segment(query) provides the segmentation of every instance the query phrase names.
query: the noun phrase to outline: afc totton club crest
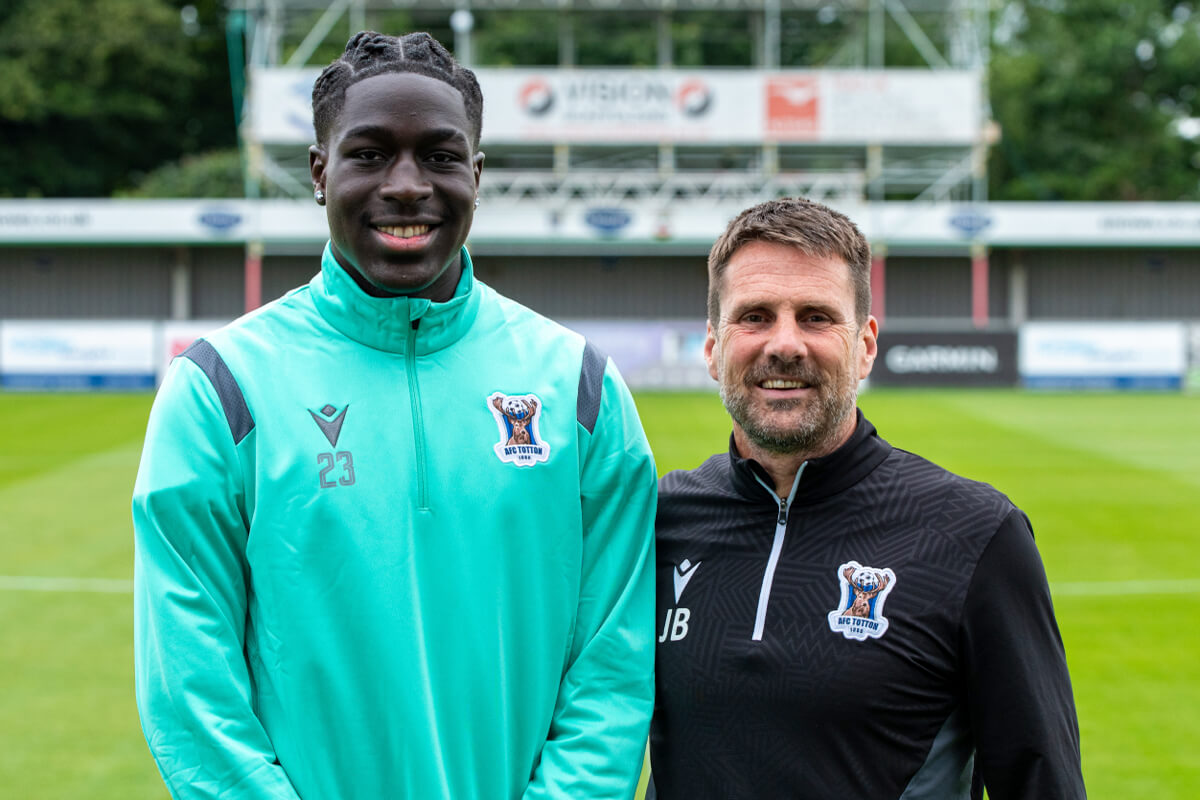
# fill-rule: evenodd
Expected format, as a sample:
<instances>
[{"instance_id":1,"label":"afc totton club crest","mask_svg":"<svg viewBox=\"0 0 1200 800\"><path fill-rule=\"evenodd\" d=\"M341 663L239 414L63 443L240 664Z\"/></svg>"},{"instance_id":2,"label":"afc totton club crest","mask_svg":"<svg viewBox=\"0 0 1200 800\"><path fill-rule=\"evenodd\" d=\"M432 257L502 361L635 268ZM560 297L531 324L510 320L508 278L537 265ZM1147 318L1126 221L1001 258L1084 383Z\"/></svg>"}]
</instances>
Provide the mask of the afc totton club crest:
<instances>
[{"instance_id":1,"label":"afc totton club crest","mask_svg":"<svg viewBox=\"0 0 1200 800\"><path fill-rule=\"evenodd\" d=\"M890 568L865 567L853 560L841 565L838 569L838 578L841 592L838 607L828 615L829 626L832 631L841 633L845 638L863 641L869 638L880 638L886 631L890 622L882 614L885 601L897 582L895 574Z\"/></svg>"},{"instance_id":2,"label":"afc totton club crest","mask_svg":"<svg viewBox=\"0 0 1200 800\"><path fill-rule=\"evenodd\" d=\"M497 423L500 440L494 447L494 451L501 461L522 466L530 466L548 459L551 446L540 437L539 422L542 410L542 402L534 394L510 395L497 392L489 396L487 403Z\"/></svg>"}]
</instances>

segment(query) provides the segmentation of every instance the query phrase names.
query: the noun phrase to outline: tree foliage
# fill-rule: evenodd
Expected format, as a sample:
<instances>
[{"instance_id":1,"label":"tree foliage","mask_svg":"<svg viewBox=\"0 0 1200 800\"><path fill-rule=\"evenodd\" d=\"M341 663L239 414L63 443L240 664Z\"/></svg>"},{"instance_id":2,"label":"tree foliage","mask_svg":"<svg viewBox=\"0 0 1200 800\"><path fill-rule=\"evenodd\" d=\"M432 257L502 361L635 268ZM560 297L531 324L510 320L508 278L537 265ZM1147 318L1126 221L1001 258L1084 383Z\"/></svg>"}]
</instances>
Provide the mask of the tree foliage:
<instances>
[{"instance_id":1,"label":"tree foliage","mask_svg":"<svg viewBox=\"0 0 1200 800\"><path fill-rule=\"evenodd\" d=\"M1200 79L1200 18L1189 5L1167 0L1027 0L1005 5L995 27L997 42L990 69L990 90L993 113L1002 130L1002 138L992 154L989 171L993 200L1200 200L1200 143L1179 136L1176 125L1179 119L1200 115L1196 94Z\"/></svg>"},{"instance_id":2,"label":"tree foliage","mask_svg":"<svg viewBox=\"0 0 1200 800\"><path fill-rule=\"evenodd\" d=\"M104 196L136 182L141 174L179 156L237 142L229 86L220 0L94 0L84 12L77 0L8 0L0 21L0 115L4 146L0 148L0 196ZM186 26L179 9L191 4L198 18Z\"/></svg>"},{"instance_id":3,"label":"tree foliage","mask_svg":"<svg viewBox=\"0 0 1200 800\"><path fill-rule=\"evenodd\" d=\"M181 160L163 165L147 174L132 189L116 191L116 195L124 197L161 198L235 198L244 196L245 192L242 161L239 151L234 148L212 151L193 156L185 156Z\"/></svg>"}]
</instances>

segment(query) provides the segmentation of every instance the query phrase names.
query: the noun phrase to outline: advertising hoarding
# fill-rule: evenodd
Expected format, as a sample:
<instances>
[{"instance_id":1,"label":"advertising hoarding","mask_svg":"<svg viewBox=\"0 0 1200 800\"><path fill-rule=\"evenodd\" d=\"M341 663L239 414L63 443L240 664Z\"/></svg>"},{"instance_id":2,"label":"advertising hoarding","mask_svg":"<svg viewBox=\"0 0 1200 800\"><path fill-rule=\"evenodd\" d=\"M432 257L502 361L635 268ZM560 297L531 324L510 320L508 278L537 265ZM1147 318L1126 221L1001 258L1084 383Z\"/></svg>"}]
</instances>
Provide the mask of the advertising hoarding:
<instances>
[{"instance_id":1,"label":"advertising hoarding","mask_svg":"<svg viewBox=\"0 0 1200 800\"><path fill-rule=\"evenodd\" d=\"M107 389L128 390L152 388L155 384L157 362L155 357L156 327L152 321L0 321L0 385L7 389Z\"/></svg>"},{"instance_id":2,"label":"advertising hoarding","mask_svg":"<svg viewBox=\"0 0 1200 800\"><path fill-rule=\"evenodd\" d=\"M703 356L706 329L704 320L641 321L625 320L567 320L563 324L586 337L613 360L628 385L635 389L715 389L715 384L709 375Z\"/></svg>"},{"instance_id":3,"label":"advertising hoarding","mask_svg":"<svg viewBox=\"0 0 1200 800\"><path fill-rule=\"evenodd\" d=\"M1175 322L1030 322L1021 327L1019 341L1019 369L1023 384L1031 388L1066 389L1181 389L1187 368L1187 325Z\"/></svg>"},{"instance_id":4,"label":"advertising hoarding","mask_svg":"<svg viewBox=\"0 0 1200 800\"><path fill-rule=\"evenodd\" d=\"M1200 203L1000 203L974 204L840 201L831 204L856 222L870 241L894 246L965 247L975 243L998 247L1200 247ZM240 244L252 239L272 243L323 243L329 235L324 208L309 199L240 200L50 199L28 200L0 199L0 244ZM539 198L505 197L501 203L487 198L475 215L470 242L588 241L689 242L706 253L716 233L748 205L745 198L626 198L590 201L552 197ZM485 169L482 182L487 185L489 172Z\"/></svg>"},{"instance_id":5,"label":"advertising hoarding","mask_svg":"<svg viewBox=\"0 0 1200 800\"><path fill-rule=\"evenodd\" d=\"M1016 334L969 331L957 332L904 332L892 333L885 331L880 334L878 354L870 378L873 386L1015 386L1018 380Z\"/></svg>"},{"instance_id":6,"label":"advertising hoarding","mask_svg":"<svg viewBox=\"0 0 1200 800\"><path fill-rule=\"evenodd\" d=\"M101 389L131 390L152 389L161 381L171 361L199 338L226 324L225 320L151 321L0 321L0 389L56 390ZM628 320L577 320L564 323L593 342L611 357L631 387L667 389L714 388L702 355L706 328L703 320L634 321Z\"/></svg>"},{"instance_id":7,"label":"advertising hoarding","mask_svg":"<svg viewBox=\"0 0 1200 800\"><path fill-rule=\"evenodd\" d=\"M1194 323L1189 326L1189 345L1188 370L1184 386L1191 391L1200 391L1200 323Z\"/></svg>"}]
</instances>

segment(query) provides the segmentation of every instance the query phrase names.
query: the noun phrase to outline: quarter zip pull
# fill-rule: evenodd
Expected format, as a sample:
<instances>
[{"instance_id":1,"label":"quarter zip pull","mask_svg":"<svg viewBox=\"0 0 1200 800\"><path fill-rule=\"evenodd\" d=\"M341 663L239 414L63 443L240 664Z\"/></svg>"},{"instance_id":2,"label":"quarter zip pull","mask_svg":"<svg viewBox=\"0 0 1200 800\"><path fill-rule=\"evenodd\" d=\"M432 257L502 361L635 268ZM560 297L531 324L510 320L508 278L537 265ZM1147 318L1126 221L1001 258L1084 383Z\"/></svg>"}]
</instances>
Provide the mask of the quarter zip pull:
<instances>
[{"instance_id":1,"label":"quarter zip pull","mask_svg":"<svg viewBox=\"0 0 1200 800\"><path fill-rule=\"evenodd\" d=\"M787 519L790 501L795 497L801 476L808 463L804 462L798 470L788 497L782 498L775 494L775 490L755 474L755 478L778 502L778 516L772 546L762 581L752 636L752 641L762 641L774 576L783 547L786 535Z\"/></svg>"},{"instance_id":2,"label":"quarter zip pull","mask_svg":"<svg viewBox=\"0 0 1200 800\"><path fill-rule=\"evenodd\" d=\"M415 472L417 484L418 504L418 511L429 511L426 469L426 447L422 414L420 389L417 372L418 367L416 357L416 336L419 328L420 318L412 320L406 348L405 357L411 407L415 456Z\"/></svg>"}]
</instances>

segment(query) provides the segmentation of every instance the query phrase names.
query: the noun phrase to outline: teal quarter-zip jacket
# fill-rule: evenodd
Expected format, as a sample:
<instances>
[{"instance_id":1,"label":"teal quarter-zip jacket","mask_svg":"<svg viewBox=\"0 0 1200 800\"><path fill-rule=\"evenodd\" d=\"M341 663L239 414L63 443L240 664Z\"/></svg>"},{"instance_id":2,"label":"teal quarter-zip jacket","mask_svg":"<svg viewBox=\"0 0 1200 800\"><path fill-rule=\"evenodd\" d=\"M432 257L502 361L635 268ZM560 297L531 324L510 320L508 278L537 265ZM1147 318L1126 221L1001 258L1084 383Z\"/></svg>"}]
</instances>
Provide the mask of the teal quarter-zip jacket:
<instances>
[{"instance_id":1,"label":"teal quarter-zip jacket","mask_svg":"<svg viewBox=\"0 0 1200 800\"><path fill-rule=\"evenodd\" d=\"M161 773L177 800L332 800L602 798L629 800L639 775L653 701L655 468L631 398L613 364L583 339L476 282L465 248L462 279L450 301L368 297L325 248L320 274L311 283L199 341L172 363L155 401L134 493L136 689L143 730Z\"/></svg>"}]
</instances>

